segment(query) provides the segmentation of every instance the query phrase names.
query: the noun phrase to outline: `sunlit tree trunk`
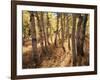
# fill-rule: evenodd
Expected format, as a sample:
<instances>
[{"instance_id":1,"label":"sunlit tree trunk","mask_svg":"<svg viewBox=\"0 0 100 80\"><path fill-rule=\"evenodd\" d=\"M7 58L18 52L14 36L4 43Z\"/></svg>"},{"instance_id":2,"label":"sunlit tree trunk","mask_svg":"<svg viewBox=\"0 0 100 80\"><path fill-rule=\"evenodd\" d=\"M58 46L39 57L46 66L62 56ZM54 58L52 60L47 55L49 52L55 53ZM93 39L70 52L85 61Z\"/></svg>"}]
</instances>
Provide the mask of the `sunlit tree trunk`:
<instances>
[{"instance_id":1,"label":"sunlit tree trunk","mask_svg":"<svg viewBox=\"0 0 100 80\"><path fill-rule=\"evenodd\" d=\"M65 53L64 42L64 22L63 24L64 16L62 12L61 17L61 30L62 42L61 44L64 51Z\"/></svg>"},{"instance_id":2,"label":"sunlit tree trunk","mask_svg":"<svg viewBox=\"0 0 100 80\"><path fill-rule=\"evenodd\" d=\"M65 24L66 20L66 16L64 12L63 17L63 23L64 29L63 27L64 31L64 39L65 41L66 33L66 25Z\"/></svg>"},{"instance_id":3,"label":"sunlit tree trunk","mask_svg":"<svg viewBox=\"0 0 100 80\"><path fill-rule=\"evenodd\" d=\"M41 24L43 28L43 37L45 48L44 50L45 54L49 54L48 53L47 41L46 28L45 16L46 16L42 11L41 13L41 20L42 24Z\"/></svg>"},{"instance_id":4,"label":"sunlit tree trunk","mask_svg":"<svg viewBox=\"0 0 100 80\"><path fill-rule=\"evenodd\" d=\"M46 46L48 46L48 26L47 21L48 23L47 19L48 21L47 17L48 13L46 13L48 12L44 13L44 24L45 34L46 42Z\"/></svg>"},{"instance_id":5,"label":"sunlit tree trunk","mask_svg":"<svg viewBox=\"0 0 100 80\"><path fill-rule=\"evenodd\" d=\"M49 30L50 28L50 23L48 13L47 14L47 41L49 46L50 44L49 40L50 34Z\"/></svg>"},{"instance_id":6,"label":"sunlit tree trunk","mask_svg":"<svg viewBox=\"0 0 100 80\"><path fill-rule=\"evenodd\" d=\"M41 46L42 51L43 50L43 46L44 48L43 43L43 31L41 23L41 17L39 17L39 13L37 11L36 15L37 19L37 23L39 31L40 38L39 39Z\"/></svg>"},{"instance_id":7,"label":"sunlit tree trunk","mask_svg":"<svg viewBox=\"0 0 100 80\"><path fill-rule=\"evenodd\" d=\"M69 25L68 20L69 22L68 18L68 14L66 14L66 39L68 42L68 49L70 50L71 49L70 46L70 38L69 29Z\"/></svg>"}]
</instances>

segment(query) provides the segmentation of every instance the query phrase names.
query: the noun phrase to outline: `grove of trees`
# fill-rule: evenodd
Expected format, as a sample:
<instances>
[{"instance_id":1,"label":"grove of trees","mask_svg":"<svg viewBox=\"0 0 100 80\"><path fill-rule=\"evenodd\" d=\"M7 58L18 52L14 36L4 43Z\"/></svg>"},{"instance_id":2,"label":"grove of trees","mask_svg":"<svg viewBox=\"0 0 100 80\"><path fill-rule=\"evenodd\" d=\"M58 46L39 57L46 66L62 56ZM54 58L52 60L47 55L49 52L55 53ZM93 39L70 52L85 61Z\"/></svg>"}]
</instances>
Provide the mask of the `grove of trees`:
<instances>
[{"instance_id":1,"label":"grove of trees","mask_svg":"<svg viewBox=\"0 0 100 80\"><path fill-rule=\"evenodd\" d=\"M55 67L66 66L64 67L71 66L88 66L89 64L89 27L89 16L88 14L74 13L69 13L51 12L31 11L23 11L22 14L23 14L22 19L22 28L23 32L22 30L23 37L22 35L23 43L23 68L32 68L51 67Z\"/></svg>"}]
</instances>

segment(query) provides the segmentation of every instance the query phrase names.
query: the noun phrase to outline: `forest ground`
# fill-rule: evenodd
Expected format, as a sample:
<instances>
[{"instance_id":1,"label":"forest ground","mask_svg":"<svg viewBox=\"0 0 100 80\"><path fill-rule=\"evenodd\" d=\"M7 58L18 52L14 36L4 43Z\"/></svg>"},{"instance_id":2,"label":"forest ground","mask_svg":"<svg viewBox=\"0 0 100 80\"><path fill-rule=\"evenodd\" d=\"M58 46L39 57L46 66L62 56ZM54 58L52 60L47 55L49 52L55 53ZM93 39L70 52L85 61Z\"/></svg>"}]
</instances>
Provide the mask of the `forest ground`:
<instances>
[{"instance_id":1,"label":"forest ground","mask_svg":"<svg viewBox=\"0 0 100 80\"><path fill-rule=\"evenodd\" d=\"M57 48L53 45L48 46L48 49L49 53L47 54L43 54L43 51L42 53L40 48L37 49L39 49L38 51L40 52L36 53L41 56L37 57L38 58L37 65L38 63L37 68L41 68L56 67L66 67L74 65L71 63L73 63L72 60L73 62L72 58L72 54L71 50L70 50L65 46L68 46L68 42L65 42L64 45L66 51L64 52L63 48L61 47L57 47ZM22 53L23 57L22 55L23 59L22 57L23 61L22 59L23 64L23 68L34 68L33 66L35 65L32 60L32 42L31 40L27 40L26 39L25 44L23 47L23 55ZM85 43L86 45L84 47L84 55L81 60L81 66L85 66L89 65L89 40L86 40L85 38ZM77 65L78 66L79 66L78 64L80 61L80 56L77 56L77 63L76 61Z\"/></svg>"}]
</instances>

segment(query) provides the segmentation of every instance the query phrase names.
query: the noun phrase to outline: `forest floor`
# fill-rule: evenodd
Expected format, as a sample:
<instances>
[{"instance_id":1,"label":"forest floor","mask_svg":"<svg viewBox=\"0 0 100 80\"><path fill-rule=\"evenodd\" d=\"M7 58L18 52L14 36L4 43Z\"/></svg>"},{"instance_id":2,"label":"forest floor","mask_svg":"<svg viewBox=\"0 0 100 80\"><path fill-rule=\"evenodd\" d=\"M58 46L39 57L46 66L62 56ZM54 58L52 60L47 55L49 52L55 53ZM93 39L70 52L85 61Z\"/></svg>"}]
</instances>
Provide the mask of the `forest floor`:
<instances>
[{"instance_id":1,"label":"forest floor","mask_svg":"<svg viewBox=\"0 0 100 80\"><path fill-rule=\"evenodd\" d=\"M53 45L48 46L48 49L49 53L45 54L43 54L43 51L42 53L40 47L38 51L40 51L36 54L41 55L37 57L38 61L37 59L37 65L38 63L37 68L41 68L56 67L65 67L72 66L73 61L72 58L72 54L71 50L70 50L65 46L69 46L68 45L67 43L64 43L65 49L65 53L62 47L57 47L57 48ZM32 44L31 40L27 40L29 41L26 41L24 46L23 47L23 57L22 55L23 59L22 57L23 61L23 68L35 68L32 66L36 65L33 63L32 56L32 45L30 44ZM84 51L86 51L85 54L81 59L81 66L85 66L89 65L89 54L88 50L86 50L87 49L89 49L89 45L90 44L86 45L84 49L85 49ZM78 66L79 61L80 63L80 58L78 55L77 59L77 63L76 61L77 65Z\"/></svg>"}]
</instances>

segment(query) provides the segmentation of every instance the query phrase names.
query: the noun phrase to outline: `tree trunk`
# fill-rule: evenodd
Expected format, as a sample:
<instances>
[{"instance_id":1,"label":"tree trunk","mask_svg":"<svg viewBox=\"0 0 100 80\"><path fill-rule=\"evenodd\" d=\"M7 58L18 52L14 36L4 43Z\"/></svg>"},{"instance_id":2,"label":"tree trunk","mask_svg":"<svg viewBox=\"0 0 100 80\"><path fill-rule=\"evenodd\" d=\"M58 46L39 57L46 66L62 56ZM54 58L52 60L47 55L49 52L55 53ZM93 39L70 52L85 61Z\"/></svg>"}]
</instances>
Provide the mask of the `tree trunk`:
<instances>
[{"instance_id":1,"label":"tree trunk","mask_svg":"<svg viewBox=\"0 0 100 80\"><path fill-rule=\"evenodd\" d=\"M35 16L33 15L36 15L32 12L31 11L30 20L30 25L31 31L32 43L32 51L33 49L32 55L32 59L34 62L35 65L36 63L36 56L35 56L37 53L37 44L36 31L35 20Z\"/></svg>"},{"instance_id":2,"label":"tree trunk","mask_svg":"<svg viewBox=\"0 0 100 80\"><path fill-rule=\"evenodd\" d=\"M49 54L48 53L47 41L46 28L45 15L46 17L45 13L41 12L41 20L42 24L41 24L43 28L43 38L45 47L44 52L45 54Z\"/></svg>"},{"instance_id":3,"label":"tree trunk","mask_svg":"<svg viewBox=\"0 0 100 80\"><path fill-rule=\"evenodd\" d=\"M77 52L78 62L78 66L82 66L81 65L82 58L81 55L80 55L82 51L81 50L81 46L80 48L81 44L81 33L82 21L82 17L80 13L78 16L78 18L77 31Z\"/></svg>"},{"instance_id":4,"label":"tree trunk","mask_svg":"<svg viewBox=\"0 0 100 80\"><path fill-rule=\"evenodd\" d=\"M63 21L64 17L62 12L61 17L61 31L62 41L61 45L62 43L62 47L65 53L64 42L64 25Z\"/></svg>"},{"instance_id":5,"label":"tree trunk","mask_svg":"<svg viewBox=\"0 0 100 80\"><path fill-rule=\"evenodd\" d=\"M71 50L70 45L70 38L69 27L68 20L69 22L68 17L68 13L66 16L66 38L68 45L68 49Z\"/></svg>"},{"instance_id":6,"label":"tree trunk","mask_svg":"<svg viewBox=\"0 0 100 80\"><path fill-rule=\"evenodd\" d=\"M81 53L81 47L80 49L81 43L81 31L82 21L82 17L80 13L78 20L79 18L77 28L77 55L80 55Z\"/></svg>"},{"instance_id":7,"label":"tree trunk","mask_svg":"<svg viewBox=\"0 0 100 80\"><path fill-rule=\"evenodd\" d=\"M72 48L73 60L73 66L76 66L77 61L76 58L76 50L75 37L76 25L76 16L77 15L73 14L73 21L72 34Z\"/></svg>"},{"instance_id":8,"label":"tree trunk","mask_svg":"<svg viewBox=\"0 0 100 80\"><path fill-rule=\"evenodd\" d=\"M49 39L50 35L49 30L50 29L50 25L48 13L47 14L47 41L49 46L50 44Z\"/></svg>"},{"instance_id":9,"label":"tree trunk","mask_svg":"<svg viewBox=\"0 0 100 80\"><path fill-rule=\"evenodd\" d=\"M57 28L55 32L55 47L58 47L58 34L59 22L59 14L57 14Z\"/></svg>"},{"instance_id":10,"label":"tree trunk","mask_svg":"<svg viewBox=\"0 0 100 80\"><path fill-rule=\"evenodd\" d=\"M42 25L41 21L41 17L39 17L38 11L36 14L38 25L39 33L40 37L40 41L39 39L41 46L42 51L44 46L43 45L43 31L42 27L41 23Z\"/></svg>"},{"instance_id":11,"label":"tree trunk","mask_svg":"<svg viewBox=\"0 0 100 80\"><path fill-rule=\"evenodd\" d=\"M82 51L81 49L82 53L81 55L84 56L84 51L83 50L85 37L86 28L87 18L88 15L86 13L83 17L83 21L82 34L82 40L81 38L82 42L81 47Z\"/></svg>"}]
</instances>

